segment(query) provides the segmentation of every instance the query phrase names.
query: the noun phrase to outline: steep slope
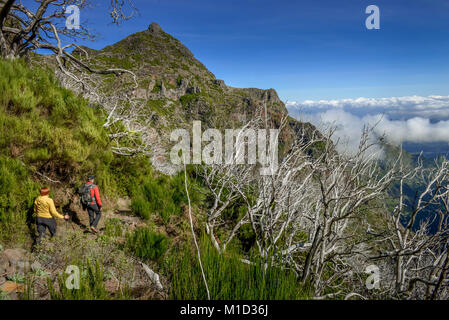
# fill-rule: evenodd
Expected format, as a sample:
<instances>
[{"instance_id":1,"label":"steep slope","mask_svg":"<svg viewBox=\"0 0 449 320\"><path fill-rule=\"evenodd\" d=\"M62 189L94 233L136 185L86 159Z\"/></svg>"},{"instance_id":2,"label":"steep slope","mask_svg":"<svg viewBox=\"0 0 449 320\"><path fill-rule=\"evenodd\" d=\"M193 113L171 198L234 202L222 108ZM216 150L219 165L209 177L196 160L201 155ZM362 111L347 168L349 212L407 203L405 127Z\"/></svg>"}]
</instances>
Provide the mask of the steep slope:
<instances>
[{"instance_id":1,"label":"steep slope","mask_svg":"<svg viewBox=\"0 0 449 320\"><path fill-rule=\"evenodd\" d=\"M37 67L32 68L23 61L6 61L0 59L0 279L0 299L133 299L202 298L204 293L202 278L191 243L186 206L186 198L183 173L171 177L155 173L145 156L125 157L113 155L103 123L104 115L101 109L92 107L87 100L60 86L52 71ZM271 270L268 277L256 267L241 264L242 253L234 251L230 257L219 255L206 239L202 239L202 254L204 265L208 273L212 297L218 299L298 299L310 295L298 285L294 273L279 273L276 269ZM41 246L32 246L36 233L36 226L33 214L33 202L42 186L49 186L58 211L71 216L70 222L58 221L58 231L54 238L44 240ZM90 234L87 213L81 209L75 192L87 175L96 174L104 203L99 235ZM200 233L205 210L204 197L194 178L189 183L189 192L193 210L195 230ZM68 276L64 271L70 265L79 266L81 274L80 290L66 290L64 284ZM159 274L163 287L162 291L149 279L140 262L144 262Z\"/></svg>"},{"instance_id":2,"label":"steep slope","mask_svg":"<svg viewBox=\"0 0 449 320\"><path fill-rule=\"evenodd\" d=\"M158 24L152 23L147 30L133 34L114 44L97 51L87 48L82 48L88 53L90 62L97 68L124 68L132 71L137 75L138 89L131 89L131 83L115 78L111 75L103 77L104 82L103 90L109 94L114 94L117 88L129 87L133 97L146 103L149 109L155 113L153 126L158 129L163 145L165 145L169 136L168 131L181 127L190 128L193 120L201 120L204 128L212 127L217 128L240 128L260 110L264 110L264 102L266 102L268 117L275 127L279 126L281 118L288 115L287 109L273 88L267 90L252 88L239 89L227 86L224 81L218 79L178 40L163 31ZM280 137L281 153L288 150L288 146L292 141L301 124L290 117L288 123ZM79 57L84 56L83 50L77 50L73 53ZM309 130L314 130L312 125Z\"/></svg>"}]
</instances>

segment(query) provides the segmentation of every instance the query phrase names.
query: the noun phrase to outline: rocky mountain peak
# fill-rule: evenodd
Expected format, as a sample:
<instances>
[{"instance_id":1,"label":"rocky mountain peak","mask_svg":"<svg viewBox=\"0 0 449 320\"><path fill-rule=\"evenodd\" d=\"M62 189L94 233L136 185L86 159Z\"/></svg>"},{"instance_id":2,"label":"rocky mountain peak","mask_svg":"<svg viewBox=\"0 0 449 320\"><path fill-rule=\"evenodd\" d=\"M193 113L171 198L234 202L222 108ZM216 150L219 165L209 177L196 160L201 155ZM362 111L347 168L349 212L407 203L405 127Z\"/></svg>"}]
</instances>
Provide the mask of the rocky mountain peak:
<instances>
[{"instance_id":1,"label":"rocky mountain peak","mask_svg":"<svg viewBox=\"0 0 449 320\"><path fill-rule=\"evenodd\" d=\"M154 34L159 34L163 31L160 25L155 22L152 22L148 28L148 31Z\"/></svg>"}]
</instances>

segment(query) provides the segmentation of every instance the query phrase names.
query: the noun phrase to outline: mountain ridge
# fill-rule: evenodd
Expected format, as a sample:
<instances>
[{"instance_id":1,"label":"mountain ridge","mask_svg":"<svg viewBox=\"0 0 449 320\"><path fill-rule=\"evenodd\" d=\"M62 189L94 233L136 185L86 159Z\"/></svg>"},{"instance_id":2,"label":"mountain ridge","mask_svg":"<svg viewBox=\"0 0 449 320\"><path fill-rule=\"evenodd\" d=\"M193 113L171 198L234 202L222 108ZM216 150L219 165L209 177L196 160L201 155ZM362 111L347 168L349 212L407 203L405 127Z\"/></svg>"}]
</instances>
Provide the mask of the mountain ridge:
<instances>
[{"instance_id":1,"label":"mountain ridge","mask_svg":"<svg viewBox=\"0 0 449 320\"><path fill-rule=\"evenodd\" d=\"M287 120L281 131L279 142L279 154L282 158L289 150L296 138L304 134L312 134L316 129L312 124L300 122L289 115L286 106L279 97L275 89L237 88L226 85L225 80L219 79L200 62L182 42L165 32L159 24L152 22L146 30L134 33L115 43L98 50L82 47L73 50L72 55L98 70L113 69L126 69L136 75L137 87L130 73L117 77L113 75L95 75L99 90L107 96L115 96L118 90L124 91L133 99L144 105L151 121L149 129L152 133L151 143L153 150L151 160L156 169L168 174L174 174L177 170L168 162L168 151L174 143L169 142L170 133L175 129L191 129L193 120L201 120L203 128L231 129L242 128L253 117L267 117L269 126L273 128L281 128L282 118ZM81 93L78 83L67 86L67 81L61 80L68 89ZM47 59L46 63L56 66L52 59Z\"/></svg>"}]
</instances>

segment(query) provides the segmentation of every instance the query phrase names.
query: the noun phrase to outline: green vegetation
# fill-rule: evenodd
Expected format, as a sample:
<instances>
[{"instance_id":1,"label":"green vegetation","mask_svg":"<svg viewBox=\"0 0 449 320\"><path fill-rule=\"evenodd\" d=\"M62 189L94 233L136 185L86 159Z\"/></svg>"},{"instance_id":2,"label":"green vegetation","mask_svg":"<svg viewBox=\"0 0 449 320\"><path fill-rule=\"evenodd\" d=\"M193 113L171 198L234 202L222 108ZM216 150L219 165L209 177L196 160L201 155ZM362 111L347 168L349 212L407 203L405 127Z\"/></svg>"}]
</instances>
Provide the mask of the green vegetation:
<instances>
[{"instance_id":1,"label":"green vegetation","mask_svg":"<svg viewBox=\"0 0 449 320\"><path fill-rule=\"evenodd\" d=\"M94 237L85 234L75 225L59 231L56 239L48 240L34 252L44 265L53 263L60 268L70 264L79 265L81 272L80 290L70 290L64 285L69 275L65 273L47 283L51 299L93 299L132 298L125 285L113 295L105 286L110 271L121 280L134 272L132 256L147 260L154 260L164 267L169 281L171 299L204 299L206 294L196 254L187 235L186 195L183 172L171 177L154 173L147 156L123 157L113 154L107 130L103 127L105 112L101 106L93 105L71 91L61 87L50 69L39 67L30 68L24 61L0 61L0 183L0 242L7 247L30 247L33 230L33 202L43 184L49 184L59 210L73 201L72 192L78 188L88 174L95 174L103 198L112 201L121 196L130 198L132 213L144 219L142 226L130 232L128 228L138 219L130 217L131 222L105 216L101 235ZM143 31L103 50L90 52L93 65L149 71L159 79L152 92L160 92L163 82L167 89L179 86L182 79L189 80L189 86L200 87L201 93L183 95L179 101L170 100L170 108L166 107L168 99L147 101L148 113L154 110L167 126L177 125L187 108L191 115L199 114L220 124L229 125L228 114L250 113L255 101L244 91L233 90L233 94L212 85L213 75L200 63L175 39L165 34L156 38ZM201 239L201 253L213 299L296 299L309 297L309 293L301 288L294 273L269 266L250 258L257 263L253 266L242 263L239 259L251 251L255 236L252 229L244 227L228 248L227 254L218 254L207 239ZM207 200L200 183L195 180L192 168L188 167L188 186L195 226L201 229ZM237 204L224 212L226 222L234 221L244 214L242 207ZM103 90L110 93L118 83L117 78L106 75ZM26 292L23 298L34 298L31 278L25 278ZM48 275L43 268L30 276L45 279ZM176 240L155 231L154 224ZM142 79L140 87L148 88L149 80ZM164 270L154 269L163 276Z\"/></svg>"},{"instance_id":2,"label":"green vegetation","mask_svg":"<svg viewBox=\"0 0 449 320\"><path fill-rule=\"evenodd\" d=\"M160 100L149 100L147 101L147 105L151 110L155 111L159 114L161 114L163 115L168 113L166 109L164 107L166 104L166 100L162 99L158 99Z\"/></svg>"},{"instance_id":3,"label":"green vegetation","mask_svg":"<svg viewBox=\"0 0 449 320\"><path fill-rule=\"evenodd\" d=\"M19 160L8 158L4 156L0 156L0 224L2 231L0 234L0 241L5 242L23 243L27 241L28 235L27 221L29 220L32 213L28 211L33 205L34 198L38 195L38 186L31 178L27 169Z\"/></svg>"},{"instance_id":4,"label":"green vegetation","mask_svg":"<svg viewBox=\"0 0 449 320\"><path fill-rule=\"evenodd\" d=\"M128 158L115 156L111 150L107 133L103 127L103 117L101 108L94 108L85 100L59 86L51 71L36 67L31 69L24 61L0 61L0 140L0 222L2 226L0 241L25 244L29 239L29 231L26 223L31 221L33 202L41 185L34 179L43 175L64 183L61 187L77 188L84 181L86 174L95 174L104 195L111 197L128 194L131 188L138 184L141 175L151 174L152 170L148 159L143 156Z\"/></svg>"},{"instance_id":5,"label":"green vegetation","mask_svg":"<svg viewBox=\"0 0 449 320\"><path fill-rule=\"evenodd\" d=\"M87 260L80 272L80 278L79 289L69 289L66 285L67 282L74 284L73 280L70 278L71 274L64 273L57 278L57 287L48 278L47 284L49 289L51 300L105 300L113 298L116 299L129 299L130 295L129 288L124 288L124 290L119 290L117 296L111 296L107 291L104 284L104 275L102 265L98 260L94 262Z\"/></svg>"},{"instance_id":6,"label":"green vegetation","mask_svg":"<svg viewBox=\"0 0 449 320\"><path fill-rule=\"evenodd\" d=\"M259 261L253 265L241 263L239 254L228 250L225 255L218 253L207 238L203 237L200 242L201 256L205 274L212 299L219 300L231 300L235 299L250 300L263 300L278 299L289 300L310 298L312 294L300 286L295 274L287 270L280 270L269 265L265 268L264 264ZM180 257L171 256L168 260L166 265L167 271L170 275L171 288L170 299L207 299L207 295L196 253L190 244L185 246Z\"/></svg>"},{"instance_id":7,"label":"green vegetation","mask_svg":"<svg viewBox=\"0 0 449 320\"><path fill-rule=\"evenodd\" d=\"M120 68L127 69L132 69L134 65L132 59L135 61L140 61L141 57L138 55L133 56L128 59L121 59L118 57L112 57L108 56L98 55L96 58L97 65L102 66L108 66L113 65Z\"/></svg>"},{"instance_id":8,"label":"green vegetation","mask_svg":"<svg viewBox=\"0 0 449 320\"><path fill-rule=\"evenodd\" d=\"M180 100L181 104L185 107L189 106L190 102L191 104L193 100L194 101L199 98L200 94L201 93L196 93L194 94L186 94L181 97L180 96Z\"/></svg>"},{"instance_id":9,"label":"green vegetation","mask_svg":"<svg viewBox=\"0 0 449 320\"><path fill-rule=\"evenodd\" d=\"M109 237L121 237L123 233L123 229L121 220L118 218L110 218L112 219L108 219L105 223L104 234L105 235Z\"/></svg>"},{"instance_id":10,"label":"green vegetation","mask_svg":"<svg viewBox=\"0 0 449 320\"><path fill-rule=\"evenodd\" d=\"M167 249L168 243L168 238L161 234L158 234L152 231L145 227L140 227L135 230L131 233L126 235L127 241L126 245L128 249L136 256L143 259L147 259L154 260L159 258L163 256Z\"/></svg>"},{"instance_id":11,"label":"green vegetation","mask_svg":"<svg viewBox=\"0 0 449 320\"><path fill-rule=\"evenodd\" d=\"M182 211L181 205L187 203L187 199L184 184L184 173L180 173L174 177L160 176L156 178L152 176L147 176L142 179L139 184L135 185L131 192L132 196L132 208L135 213L144 219L148 219L154 213L158 213L165 223L167 223L171 215L179 215ZM197 188L189 188L192 189L189 191L192 203L198 204L202 201L202 197Z\"/></svg>"},{"instance_id":12,"label":"green vegetation","mask_svg":"<svg viewBox=\"0 0 449 320\"><path fill-rule=\"evenodd\" d=\"M42 69L30 69L21 61L10 62L0 61L0 72L3 76L0 80L0 150L2 155L18 159L23 159L27 167L32 170L38 170L42 173L49 173L53 171L60 171L60 177L68 179L74 174L92 171L96 167L101 164L107 165L112 162L112 152L107 148L108 142L107 133L101 128L102 121L98 111L88 106L87 101L77 97L70 91L59 87L50 72Z\"/></svg>"}]
</instances>

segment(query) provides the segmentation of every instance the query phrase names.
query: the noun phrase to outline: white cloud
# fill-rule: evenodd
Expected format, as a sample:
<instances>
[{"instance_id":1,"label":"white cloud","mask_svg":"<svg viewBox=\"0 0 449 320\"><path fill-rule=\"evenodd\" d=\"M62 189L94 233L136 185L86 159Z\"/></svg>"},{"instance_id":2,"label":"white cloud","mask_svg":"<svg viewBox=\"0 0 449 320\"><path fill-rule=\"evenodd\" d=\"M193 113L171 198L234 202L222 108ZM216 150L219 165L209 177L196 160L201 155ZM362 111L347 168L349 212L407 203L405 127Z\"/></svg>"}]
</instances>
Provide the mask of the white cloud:
<instances>
[{"instance_id":1,"label":"white cloud","mask_svg":"<svg viewBox=\"0 0 449 320\"><path fill-rule=\"evenodd\" d=\"M344 142L340 148L349 151L356 151L363 127L377 124L373 132L377 136L385 135L387 140L392 143L398 144L406 141L420 143L439 142L444 141L449 142L449 96L433 96L425 97L414 96L410 97L386 98L375 99L369 98L311 101L305 101L300 103L294 102L287 103L287 107L291 115L314 124L321 128L332 123L337 129L333 140L339 139Z\"/></svg>"},{"instance_id":2,"label":"white cloud","mask_svg":"<svg viewBox=\"0 0 449 320\"><path fill-rule=\"evenodd\" d=\"M369 114L384 114L388 115L390 119L408 119L414 117L419 117L428 118L433 121L444 120L449 120L449 96L438 96L435 95L426 97L416 96L402 97L380 98L366 98L331 100L321 100L317 101L307 100L299 103L294 101L287 103L287 108L294 114L300 110L304 113L317 113L332 109L340 109L356 115L363 116Z\"/></svg>"}]
</instances>

